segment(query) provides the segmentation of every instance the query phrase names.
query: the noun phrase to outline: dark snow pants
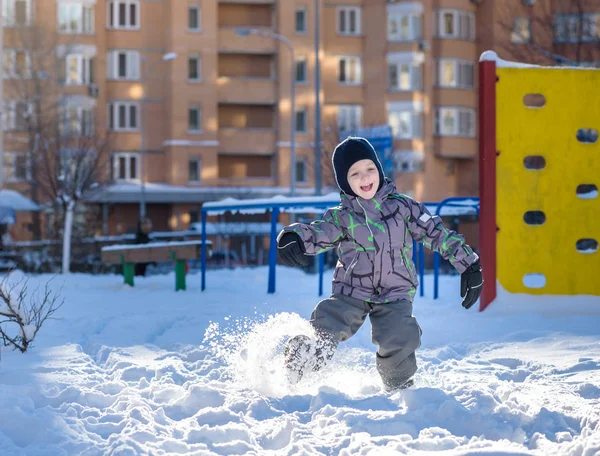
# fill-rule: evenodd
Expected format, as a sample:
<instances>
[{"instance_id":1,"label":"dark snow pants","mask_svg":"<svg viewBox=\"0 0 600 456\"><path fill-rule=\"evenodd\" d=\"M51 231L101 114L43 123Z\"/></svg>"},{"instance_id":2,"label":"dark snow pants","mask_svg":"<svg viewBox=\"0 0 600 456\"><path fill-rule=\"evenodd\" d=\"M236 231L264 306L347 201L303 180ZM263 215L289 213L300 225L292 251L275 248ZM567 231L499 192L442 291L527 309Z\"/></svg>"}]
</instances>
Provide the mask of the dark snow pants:
<instances>
[{"instance_id":1,"label":"dark snow pants","mask_svg":"<svg viewBox=\"0 0 600 456\"><path fill-rule=\"evenodd\" d=\"M421 343L421 329L412 313L412 303L405 300L382 304L371 304L358 299L334 293L330 298L320 301L312 312L310 322L322 339L327 341L336 347L340 341L345 341L355 334L362 325L368 314L372 327L372 342L378 346L376 357L376 366L386 389L395 389L400 387L413 376L417 369L415 352Z\"/></svg>"}]
</instances>

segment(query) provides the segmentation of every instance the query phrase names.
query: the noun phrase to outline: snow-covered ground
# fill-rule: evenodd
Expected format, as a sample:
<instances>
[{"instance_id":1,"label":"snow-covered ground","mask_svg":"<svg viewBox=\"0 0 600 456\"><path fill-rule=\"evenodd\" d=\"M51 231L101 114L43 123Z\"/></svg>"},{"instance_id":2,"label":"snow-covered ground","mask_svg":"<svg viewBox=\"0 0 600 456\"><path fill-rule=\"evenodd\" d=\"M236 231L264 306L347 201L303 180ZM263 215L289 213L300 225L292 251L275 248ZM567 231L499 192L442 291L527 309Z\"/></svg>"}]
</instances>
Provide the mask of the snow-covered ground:
<instances>
[{"instance_id":1,"label":"snow-covered ground","mask_svg":"<svg viewBox=\"0 0 600 456\"><path fill-rule=\"evenodd\" d=\"M384 392L374 365L375 348L371 343L369 322L351 340L342 344L330 367L296 386L286 385L281 365L281 345L287 336L309 329L305 321L317 301L317 277L279 266L276 294L267 295L267 268L208 271L206 292L200 292L199 275L188 276L188 292L174 292L174 274L137 279L134 289L123 285L120 277L76 275L54 278L53 287L61 287L65 302L56 320L48 321L37 336L35 347L25 354L3 350L0 365L0 455L135 455L139 454L258 455L526 454L591 456L600 454L600 297L565 297L534 297L501 292L498 301L483 313L460 307L458 276L441 278L441 301L417 298L413 309L423 330L423 344L417 355L420 367L415 388L391 394ZM28 287L43 286L51 276L32 276ZM426 291L431 293L431 277L426 277ZM25 278L17 272L12 280Z\"/></svg>"}]
</instances>

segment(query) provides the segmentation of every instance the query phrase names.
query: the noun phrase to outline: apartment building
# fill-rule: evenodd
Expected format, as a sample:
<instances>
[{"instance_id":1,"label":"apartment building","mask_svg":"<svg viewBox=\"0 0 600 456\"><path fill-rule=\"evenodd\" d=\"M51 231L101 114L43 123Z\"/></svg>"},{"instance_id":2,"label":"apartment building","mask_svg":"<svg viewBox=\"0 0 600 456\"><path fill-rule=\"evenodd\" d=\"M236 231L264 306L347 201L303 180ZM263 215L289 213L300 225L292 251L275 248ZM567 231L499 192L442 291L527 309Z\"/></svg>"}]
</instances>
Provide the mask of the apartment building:
<instances>
[{"instance_id":1,"label":"apartment building","mask_svg":"<svg viewBox=\"0 0 600 456\"><path fill-rule=\"evenodd\" d=\"M506 44L527 44L526 8L535 8L535 0L510 0L515 8L507 12L491 0L425 0L421 1L363 0L30 0L2 0L4 21L4 78L11 78L10 69L27 63L26 49L19 49L15 36L22 27L41 27L56 36L57 75L71 106L67 120L85 133L94 123L110 131L111 155L106 172L107 185L89 197L87 207L96 207L104 234L116 234L133 229L144 207L156 230L184 229L198 219L201 203L229 197L244 198L290 194L290 166L296 167L295 195L315 194L315 19L319 15L321 138L325 147L321 193L333 182L326 160L338 138L355 127L388 124L392 126L397 188L424 201L436 201L452 195L478 194L477 133L477 61L481 52ZM25 136L19 129L19 106L4 93L7 109L4 144L5 169L10 185L26 193L30 173L25 139L21 146L6 139ZM291 164L291 116L295 121L296 163ZM29 220L23 215L13 235L25 238ZM276 34L288 39L294 50L294 63L286 44L270 35ZM498 25L500 16L511 23L512 31ZM295 83L295 107L292 113L291 91L292 77ZM595 22L592 36L598 37L600 22Z\"/></svg>"}]
</instances>

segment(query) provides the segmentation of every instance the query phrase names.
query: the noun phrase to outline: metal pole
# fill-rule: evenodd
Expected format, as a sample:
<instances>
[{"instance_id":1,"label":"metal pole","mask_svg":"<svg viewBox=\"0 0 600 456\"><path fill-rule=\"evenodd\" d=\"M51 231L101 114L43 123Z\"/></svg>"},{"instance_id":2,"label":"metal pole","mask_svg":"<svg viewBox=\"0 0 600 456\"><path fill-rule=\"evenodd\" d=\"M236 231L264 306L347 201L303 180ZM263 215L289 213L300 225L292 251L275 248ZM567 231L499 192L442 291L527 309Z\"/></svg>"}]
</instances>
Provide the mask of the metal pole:
<instances>
[{"instance_id":1,"label":"metal pole","mask_svg":"<svg viewBox=\"0 0 600 456\"><path fill-rule=\"evenodd\" d=\"M296 184L296 147L295 143L296 127L295 93L295 79L296 65L294 49L290 43L286 43L290 51L291 65L291 104L290 127L291 129L290 134L291 142L290 146L291 150L291 166L291 181L290 196L295 196Z\"/></svg>"},{"instance_id":2,"label":"metal pole","mask_svg":"<svg viewBox=\"0 0 600 456\"><path fill-rule=\"evenodd\" d=\"M277 223L279 212L279 208L277 207L272 208L271 221L271 234L270 238L269 261L268 286L268 293L271 294L275 293L276 287L276 274L277 252L277 246L276 242L277 232Z\"/></svg>"},{"instance_id":3,"label":"metal pole","mask_svg":"<svg viewBox=\"0 0 600 456\"><path fill-rule=\"evenodd\" d=\"M321 122L320 99L320 60L319 56L320 50L320 26L319 22L320 16L320 7L319 0L315 0L315 193L317 196L321 195L321 180L322 176L321 165Z\"/></svg>"},{"instance_id":4,"label":"metal pole","mask_svg":"<svg viewBox=\"0 0 600 456\"><path fill-rule=\"evenodd\" d=\"M146 218L146 205L145 182L146 155L145 148L145 124L144 120L145 114L145 81L145 75L144 64L146 59L142 56L142 75L140 81L142 91L140 123L141 143L141 166L140 177L141 181L140 210L140 219Z\"/></svg>"},{"instance_id":5,"label":"metal pole","mask_svg":"<svg viewBox=\"0 0 600 456\"><path fill-rule=\"evenodd\" d=\"M206 278L207 256L207 234L206 230L207 216L207 212L204 210L202 210L202 216L201 221L202 231L201 238L202 242L201 247L201 291L204 291L206 287Z\"/></svg>"},{"instance_id":6,"label":"metal pole","mask_svg":"<svg viewBox=\"0 0 600 456\"><path fill-rule=\"evenodd\" d=\"M3 44L4 40L4 33L3 4L4 0L0 0L0 76L0 103L2 103L2 115L4 115L4 108L3 104L4 100L3 94L4 66L4 59L5 61ZM5 166L5 161L3 139L3 132L4 134L3 126L4 122L0 120L0 185L4 185L6 179Z\"/></svg>"}]
</instances>

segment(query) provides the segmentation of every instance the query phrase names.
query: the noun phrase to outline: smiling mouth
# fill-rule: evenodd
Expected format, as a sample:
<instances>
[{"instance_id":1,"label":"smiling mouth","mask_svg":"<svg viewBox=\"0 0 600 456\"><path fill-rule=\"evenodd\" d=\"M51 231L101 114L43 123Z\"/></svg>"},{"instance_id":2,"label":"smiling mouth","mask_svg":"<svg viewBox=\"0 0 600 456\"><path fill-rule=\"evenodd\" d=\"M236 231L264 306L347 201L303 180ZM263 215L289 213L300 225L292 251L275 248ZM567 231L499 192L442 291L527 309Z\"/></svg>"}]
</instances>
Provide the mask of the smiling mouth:
<instances>
[{"instance_id":1,"label":"smiling mouth","mask_svg":"<svg viewBox=\"0 0 600 456\"><path fill-rule=\"evenodd\" d=\"M365 186L360 186L361 190L364 192L370 192L373 187L373 183L370 184Z\"/></svg>"}]
</instances>

